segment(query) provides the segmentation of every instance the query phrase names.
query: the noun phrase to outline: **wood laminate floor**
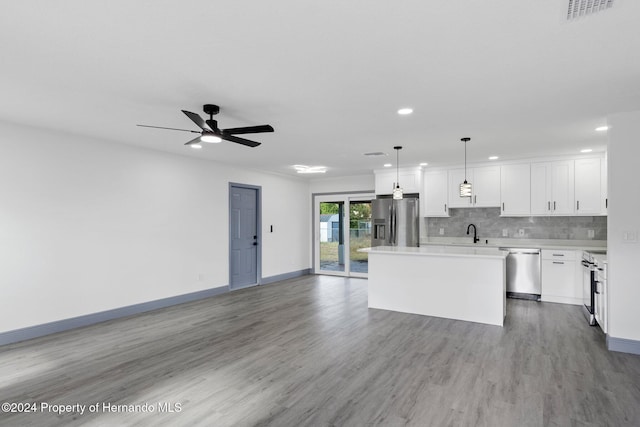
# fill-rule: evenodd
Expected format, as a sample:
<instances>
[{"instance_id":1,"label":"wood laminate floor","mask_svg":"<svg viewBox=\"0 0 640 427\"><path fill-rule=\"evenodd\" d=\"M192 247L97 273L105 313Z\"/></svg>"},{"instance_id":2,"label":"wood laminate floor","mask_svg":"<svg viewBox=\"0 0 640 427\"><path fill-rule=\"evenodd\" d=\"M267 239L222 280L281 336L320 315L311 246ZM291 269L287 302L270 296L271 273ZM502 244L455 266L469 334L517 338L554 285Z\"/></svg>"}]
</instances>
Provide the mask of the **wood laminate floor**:
<instances>
[{"instance_id":1,"label":"wood laminate floor","mask_svg":"<svg viewBox=\"0 0 640 427\"><path fill-rule=\"evenodd\" d=\"M367 280L323 276L308 276L241 291L7 346L0 347L0 402L23 402L57 404L100 404L97 412L58 414L47 412L16 414L0 413L0 425L17 426L133 425L146 426L327 426L407 425L424 426L640 426L640 357L607 351L600 329L588 326L577 306L509 300L505 328L380 310L367 309ZM104 405L153 405L154 412L108 412ZM169 405L180 412L160 412L161 403Z\"/></svg>"}]
</instances>

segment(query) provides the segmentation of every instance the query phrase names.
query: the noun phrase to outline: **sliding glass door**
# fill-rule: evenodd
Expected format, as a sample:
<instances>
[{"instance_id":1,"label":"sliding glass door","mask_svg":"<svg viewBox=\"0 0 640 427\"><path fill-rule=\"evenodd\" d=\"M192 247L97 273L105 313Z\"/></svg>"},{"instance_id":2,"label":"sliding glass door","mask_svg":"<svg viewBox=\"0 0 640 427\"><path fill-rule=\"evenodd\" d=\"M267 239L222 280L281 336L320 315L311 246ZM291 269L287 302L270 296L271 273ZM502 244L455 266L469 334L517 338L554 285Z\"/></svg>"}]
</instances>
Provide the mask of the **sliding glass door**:
<instances>
[{"instance_id":1,"label":"sliding glass door","mask_svg":"<svg viewBox=\"0 0 640 427\"><path fill-rule=\"evenodd\" d=\"M375 195L342 195L319 195L314 197L314 268L316 273L362 277L366 277L368 270L368 260L367 253L358 252L358 249L370 246L371 238L371 201Z\"/></svg>"}]
</instances>

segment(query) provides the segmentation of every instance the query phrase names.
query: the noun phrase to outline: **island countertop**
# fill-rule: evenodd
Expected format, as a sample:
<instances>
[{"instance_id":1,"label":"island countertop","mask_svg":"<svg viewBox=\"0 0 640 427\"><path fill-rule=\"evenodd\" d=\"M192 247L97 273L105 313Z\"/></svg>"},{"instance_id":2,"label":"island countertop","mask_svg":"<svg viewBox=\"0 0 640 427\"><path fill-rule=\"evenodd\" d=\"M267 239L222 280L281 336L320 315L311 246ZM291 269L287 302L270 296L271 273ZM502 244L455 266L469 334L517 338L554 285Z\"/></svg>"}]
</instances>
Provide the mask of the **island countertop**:
<instances>
[{"instance_id":1,"label":"island countertop","mask_svg":"<svg viewBox=\"0 0 640 427\"><path fill-rule=\"evenodd\" d=\"M503 326L506 313L506 259L508 252L497 248L437 246L419 247L403 247L380 246L360 249L369 254L368 295L368 304L370 308L380 309L482 323Z\"/></svg>"},{"instance_id":2,"label":"island countertop","mask_svg":"<svg viewBox=\"0 0 640 427\"><path fill-rule=\"evenodd\" d=\"M381 246L359 249L360 252L387 254L427 256L465 257L500 258L505 259L509 252L492 247L449 246L445 245L439 246L429 245L431 246L413 247Z\"/></svg>"}]
</instances>

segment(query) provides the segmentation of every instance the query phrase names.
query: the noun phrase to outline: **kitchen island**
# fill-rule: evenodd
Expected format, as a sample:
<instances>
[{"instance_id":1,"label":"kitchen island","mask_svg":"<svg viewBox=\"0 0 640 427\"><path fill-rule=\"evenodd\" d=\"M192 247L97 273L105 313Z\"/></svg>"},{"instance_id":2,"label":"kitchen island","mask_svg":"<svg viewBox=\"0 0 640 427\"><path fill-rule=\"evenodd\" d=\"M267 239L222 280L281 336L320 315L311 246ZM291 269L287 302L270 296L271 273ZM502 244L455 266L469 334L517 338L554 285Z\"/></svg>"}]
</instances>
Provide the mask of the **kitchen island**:
<instances>
[{"instance_id":1,"label":"kitchen island","mask_svg":"<svg viewBox=\"0 0 640 427\"><path fill-rule=\"evenodd\" d=\"M411 247L379 246L360 250L369 254L368 294L368 307L372 308L461 320L502 326L506 315L506 277L505 273L507 252L496 248L478 247L457 247L445 246Z\"/></svg>"}]
</instances>

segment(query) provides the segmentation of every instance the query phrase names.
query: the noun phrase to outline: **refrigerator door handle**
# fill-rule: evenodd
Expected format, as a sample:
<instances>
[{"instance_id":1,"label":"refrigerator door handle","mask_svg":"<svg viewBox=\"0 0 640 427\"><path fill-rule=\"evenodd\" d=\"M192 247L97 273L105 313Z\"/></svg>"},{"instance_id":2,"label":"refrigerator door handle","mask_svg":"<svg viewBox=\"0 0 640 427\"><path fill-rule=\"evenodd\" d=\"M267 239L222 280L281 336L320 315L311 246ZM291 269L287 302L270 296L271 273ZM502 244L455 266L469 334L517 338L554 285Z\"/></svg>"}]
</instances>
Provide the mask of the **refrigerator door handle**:
<instances>
[{"instance_id":1,"label":"refrigerator door handle","mask_svg":"<svg viewBox=\"0 0 640 427\"><path fill-rule=\"evenodd\" d=\"M393 204L390 204L389 207L389 217L388 215L389 221L389 233L388 244L392 246L393 238L393 232L394 234L393 225Z\"/></svg>"},{"instance_id":2,"label":"refrigerator door handle","mask_svg":"<svg viewBox=\"0 0 640 427\"><path fill-rule=\"evenodd\" d=\"M392 245L395 246L397 245L397 214L395 206L394 205L393 211L392 222L393 236L393 240Z\"/></svg>"}]
</instances>

